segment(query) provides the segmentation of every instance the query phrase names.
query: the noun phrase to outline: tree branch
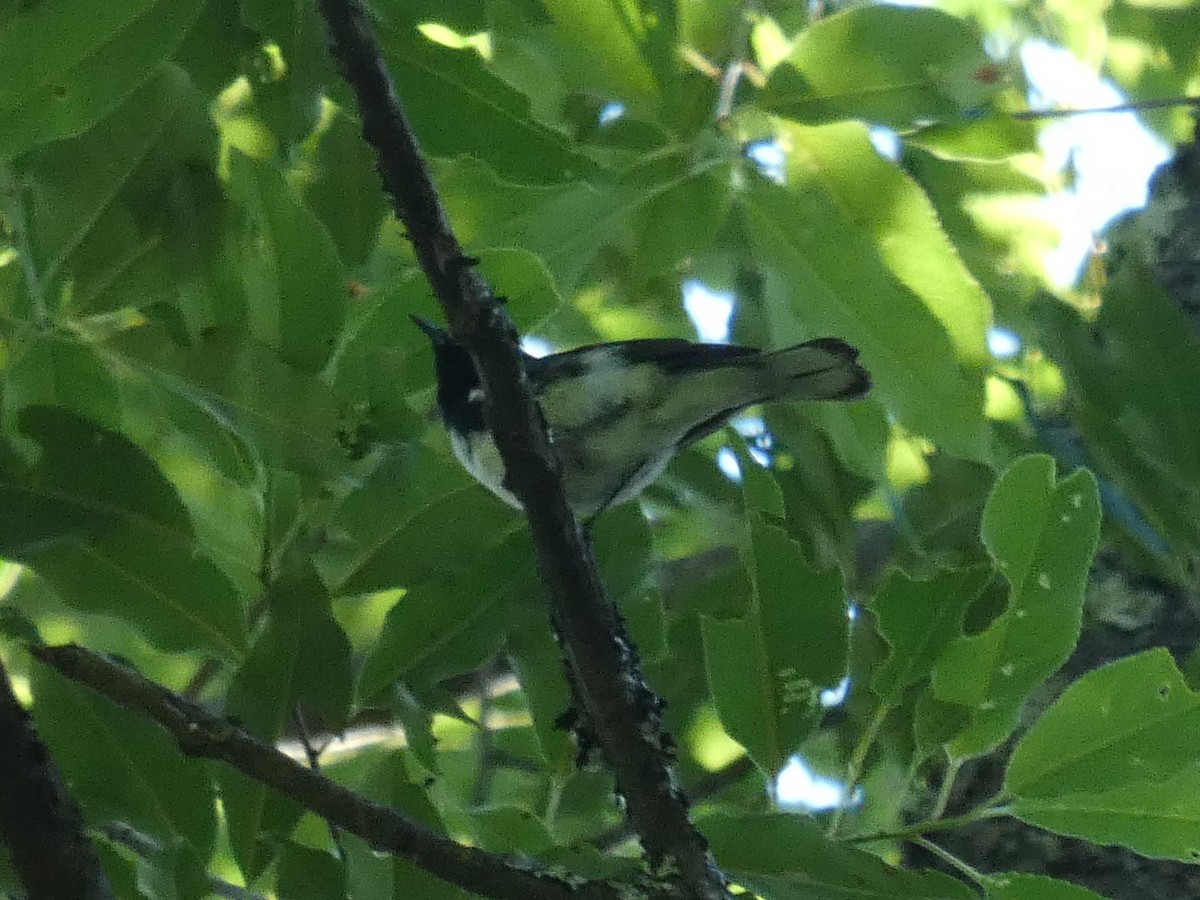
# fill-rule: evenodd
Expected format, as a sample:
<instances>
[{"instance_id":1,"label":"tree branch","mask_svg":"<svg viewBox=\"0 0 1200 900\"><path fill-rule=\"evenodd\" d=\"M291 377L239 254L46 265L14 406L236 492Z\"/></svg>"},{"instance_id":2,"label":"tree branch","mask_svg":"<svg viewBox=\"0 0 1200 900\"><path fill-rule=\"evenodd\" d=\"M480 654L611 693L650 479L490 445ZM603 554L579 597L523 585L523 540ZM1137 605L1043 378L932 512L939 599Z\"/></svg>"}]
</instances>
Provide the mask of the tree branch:
<instances>
[{"instance_id":1,"label":"tree branch","mask_svg":"<svg viewBox=\"0 0 1200 900\"><path fill-rule=\"evenodd\" d=\"M77 645L31 647L33 656L69 679L86 686L124 708L151 719L170 733L183 752L191 756L222 760L249 777L280 792L345 831L356 835L375 849L401 856L428 872L469 891L500 900L619 900L619 889L599 882L583 882L540 873L496 854L460 844L397 811L362 796L295 761L240 728L125 667ZM34 896L84 898L112 896L69 892Z\"/></svg>"},{"instance_id":2,"label":"tree branch","mask_svg":"<svg viewBox=\"0 0 1200 900\"><path fill-rule=\"evenodd\" d=\"M6 670L0 662L0 838L9 846L15 870L30 897L46 900L111 900L115 897L94 846L86 836L80 809L64 784L47 749L32 726L29 715L13 694Z\"/></svg>"},{"instance_id":3,"label":"tree branch","mask_svg":"<svg viewBox=\"0 0 1200 900\"><path fill-rule=\"evenodd\" d=\"M674 781L669 738L664 735L660 718L661 703L642 679L635 649L601 583L592 552L564 495L558 463L524 373L514 327L454 235L422 153L393 88L377 40L359 0L319 0L330 34L333 54L358 101L365 138L376 152L382 181L449 322L453 336L472 353L484 388L486 419L506 467L506 483L521 502L529 522L541 576L550 597L551 610L586 718L626 802L630 817L655 870L666 872L696 900L728 897L724 877L715 866L704 839L689 819L686 799Z\"/></svg>"}]
</instances>

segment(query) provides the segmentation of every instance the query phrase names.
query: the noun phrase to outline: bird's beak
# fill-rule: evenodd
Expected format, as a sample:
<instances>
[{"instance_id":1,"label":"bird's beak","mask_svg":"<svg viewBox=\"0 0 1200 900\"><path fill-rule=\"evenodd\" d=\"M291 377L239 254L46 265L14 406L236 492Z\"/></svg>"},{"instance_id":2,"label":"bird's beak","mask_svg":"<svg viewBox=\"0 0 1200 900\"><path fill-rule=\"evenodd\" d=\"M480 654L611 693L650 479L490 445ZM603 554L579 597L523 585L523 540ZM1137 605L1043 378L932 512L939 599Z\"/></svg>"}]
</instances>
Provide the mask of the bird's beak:
<instances>
[{"instance_id":1,"label":"bird's beak","mask_svg":"<svg viewBox=\"0 0 1200 900\"><path fill-rule=\"evenodd\" d=\"M449 333L444 329L438 326L431 321L423 317L415 315L410 315L410 318L417 327L422 330L435 346L445 344L450 341Z\"/></svg>"}]
</instances>

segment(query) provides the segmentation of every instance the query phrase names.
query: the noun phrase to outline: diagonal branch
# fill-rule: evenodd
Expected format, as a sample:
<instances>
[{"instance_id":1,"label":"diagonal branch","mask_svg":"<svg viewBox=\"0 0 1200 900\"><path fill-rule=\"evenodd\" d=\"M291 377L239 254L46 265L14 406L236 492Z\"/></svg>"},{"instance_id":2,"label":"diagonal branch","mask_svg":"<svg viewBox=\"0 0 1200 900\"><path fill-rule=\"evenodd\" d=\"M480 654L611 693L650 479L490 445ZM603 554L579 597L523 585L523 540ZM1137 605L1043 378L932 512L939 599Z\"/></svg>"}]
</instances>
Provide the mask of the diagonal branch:
<instances>
[{"instance_id":1,"label":"diagonal branch","mask_svg":"<svg viewBox=\"0 0 1200 900\"><path fill-rule=\"evenodd\" d=\"M358 100L366 141L376 150L381 177L450 325L453 336L473 354L486 397L485 416L506 467L506 483L521 502L528 518L541 576L550 597L551 611L586 719L626 801L630 817L653 866L698 900L728 897L724 878L713 862L705 840L689 819L686 799L675 783L669 741L660 724L661 704L642 679L635 650L601 582L592 552L565 498L558 463L524 373L514 327L454 235L418 143L396 95L373 30L359 0L319 0L331 37L332 52Z\"/></svg>"},{"instance_id":2,"label":"diagonal branch","mask_svg":"<svg viewBox=\"0 0 1200 900\"><path fill-rule=\"evenodd\" d=\"M451 883L480 895L506 900L619 900L619 889L599 882L584 883L538 872L493 853L460 844L393 809L370 800L308 768L226 720L206 712L203 708L105 657L76 645L34 646L30 651L37 659L73 681L86 686L124 708L150 719L168 731L183 751L191 756L222 760L249 777L285 795L345 831L354 834L379 851L394 854Z\"/></svg>"}]
</instances>

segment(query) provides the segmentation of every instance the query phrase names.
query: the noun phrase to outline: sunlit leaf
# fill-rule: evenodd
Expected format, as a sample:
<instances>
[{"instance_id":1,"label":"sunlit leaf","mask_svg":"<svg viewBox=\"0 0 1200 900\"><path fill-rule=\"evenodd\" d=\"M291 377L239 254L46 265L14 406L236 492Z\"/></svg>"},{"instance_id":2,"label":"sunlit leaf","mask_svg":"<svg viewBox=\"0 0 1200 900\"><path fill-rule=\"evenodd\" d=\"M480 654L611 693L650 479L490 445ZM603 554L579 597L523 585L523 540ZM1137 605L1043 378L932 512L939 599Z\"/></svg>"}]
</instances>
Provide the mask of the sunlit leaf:
<instances>
[{"instance_id":1,"label":"sunlit leaf","mask_svg":"<svg viewBox=\"0 0 1200 900\"><path fill-rule=\"evenodd\" d=\"M872 144L867 128L858 122L815 127L788 126L782 137L790 145L789 176L793 179L810 179L826 187L842 212L876 242L881 259L896 279L914 293L941 324L950 338L957 358L967 370L982 369L991 362L985 335L991 320L991 302L965 266L941 224L929 198L902 170L881 157Z\"/></svg>"},{"instance_id":2,"label":"sunlit leaf","mask_svg":"<svg viewBox=\"0 0 1200 900\"><path fill-rule=\"evenodd\" d=\"M776 69L762 96L763 106L803 122L818 123L847 117L902 128L924 121L953 118L980 105L992 89L992 79L980 73L990 62L983 50L981 37L969 23L933 9L910 9L883 5L854 8L823 18L802 32L786 62Z\"/></svg>"},{"instance_id":3,"label":"sunlit leaf","mask_svg":"<svg viewBox=\"0 0 1200 900\"><path fill-rule=\"evenodd\" d=\"M749 559L754 587L753 603L745 616L729 619L703 618L705 661L714 700L725 730L746 749L765 772L778 772L814 725L821 712L819 692L838 683L846 671L848 617L839 573L816 573L802 559L798 548L781 530L754 515L751 521L751 548Z\"/></svg>"},{"instance_id":4,"label":"sunlit leaf","mask_svg":"<svg viewBox=\"0 0 1200 900\"><path fill-rule=\"evenodd\" d=\"M955 360L953 345L944 327L915 294L899 283L883 264L876 243L842 210L828 190L814 179L791 183L785 188L758 179L747 187L744 203L750 239L761 254L768 273L768 313L781 339L833 335L845 338L861 350L863 362L874 378L873 396L891 408L905 423L961 456L976 457L981 452L983 436L983 377L964 370Z\"/></svg>"},{"instance_id":5,"label":"sunlit leaf","mask_svg":"<svg viewBox=\"0 0 1200 900\"><path fill-rule=\"evenodd\" d=\"M1094 476L1082 469L1058 482L1051 457L1036 455L1019 459L1000 477L983 512L982 540L1011 587L1007 608L980 633L956 638L938 660L934 672L934 687L937 698L974 709L973 725L953 743L952 752L967 757L991 748L1010 733L1024 698L1065 661L1079 636L1085 582L1099 535L1099 498Z\"/></svg>"}]
</instances>

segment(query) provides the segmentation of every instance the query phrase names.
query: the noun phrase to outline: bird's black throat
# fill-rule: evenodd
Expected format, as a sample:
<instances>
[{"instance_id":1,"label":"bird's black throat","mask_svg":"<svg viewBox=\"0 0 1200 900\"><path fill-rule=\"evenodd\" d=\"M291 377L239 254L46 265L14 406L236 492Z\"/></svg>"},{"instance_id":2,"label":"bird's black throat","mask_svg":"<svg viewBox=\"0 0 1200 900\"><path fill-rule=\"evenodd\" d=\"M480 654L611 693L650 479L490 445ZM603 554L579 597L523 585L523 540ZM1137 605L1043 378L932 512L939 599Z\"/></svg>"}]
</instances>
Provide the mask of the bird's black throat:
<instances>
[{"instance_id":1,"label":"bird's black throat","mask_svg":"<svg viewBox=\"0 0 1200 900\"><path fill-rule=\"evenodd\" d=\"M482 410L481 384L472 358L466 350L448 337L434 342L435 370L438 384L437 401L446 426L463 435L467 435L485 428Z\"/></svg>"}]
</instances>

